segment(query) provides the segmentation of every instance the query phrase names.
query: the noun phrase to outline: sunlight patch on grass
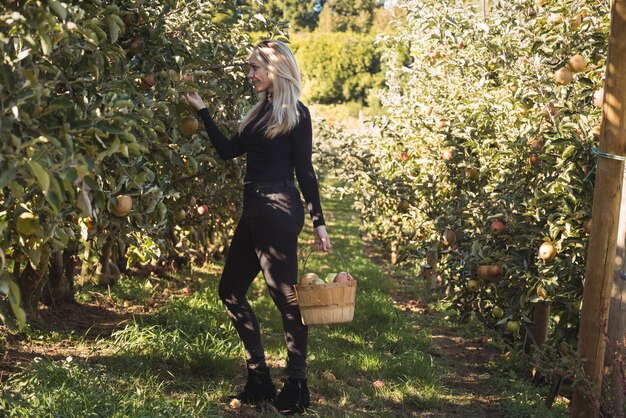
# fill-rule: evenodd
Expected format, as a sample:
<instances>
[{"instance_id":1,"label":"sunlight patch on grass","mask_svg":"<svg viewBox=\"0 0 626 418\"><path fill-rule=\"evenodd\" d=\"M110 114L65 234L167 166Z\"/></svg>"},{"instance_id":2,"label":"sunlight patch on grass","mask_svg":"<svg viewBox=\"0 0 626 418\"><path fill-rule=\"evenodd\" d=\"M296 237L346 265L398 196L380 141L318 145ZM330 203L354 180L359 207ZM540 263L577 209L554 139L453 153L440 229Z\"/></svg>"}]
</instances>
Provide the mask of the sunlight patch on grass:
<instances>
[{"instance_id":1,"label":"sunlight patch on grass","mask_svg":"<svg viewBox=\"0 0 626 418\"><path fill-rule=\"evenodd\" d=\"M174 398L167 396L167 384L159 381L157 377L143 374L137 375L129 374L126 370L119 373L111 373L104 366L71 359L53 361L42 359L34 363L31 371L27 374L17 375L8 380L10 390L4 390L0 396L0 408L11 416L96 416L123 417L172 416L207 416L218 412L204 399Z\"/></svg>"},{"instance_id":2,"label":"sunlight patch on grass","mask_svg":"<svg viewBox=\"0 0 626 418\"><path fill-rule=\"evenodd\" d=\"M156 298L156 304L150 309L143 308L126 327L115 332L111 337L92 344L93 355L88 362L82 360L69 362L45 360L4 382L7 389L0 397L1 406L9 406L19 416L84 416L85 411L100 416L231 416L225 396L238 392L245 380L245 362L242 345L216 292L221 269L212 265L206 268L178 274L171 280L156 277L142 278L123 278L106 293L117 304L129 299L141 305L146 297ZM441 388L430 357L431 339L417 329L408 316L400 314L393 306L389 291L395 286L393 279L384 275L374 261L365 256L354 212L348 200L330 200L325 203L333 245L345 258L351 273L358 281L355 317L351 323L310 327L308 359L309 384L314 400L313 407L306 415L323 417L382 416L416 416L412 411L441 399ZM286 351L280 316L267 291L263 278L259 277L252 286L248 295L260 321L268 360L275 378L280 376L285 363ZM319 254L310 258L306 270L339 272L344 269L330 254ZM301 237L301 250L310 249L311 228L306 228ZM385 390L379 391L371 386L377 378L386 381ZM259 416L279 416L264 409ZM192 293L182 294L182 286L190 287Z\"/></svg>"},{"instance_id":3,"label":"sunlight patch on grass","mask_svg":"<svg viewBox=\"0 0 626 418\"><path fill-rule=\"evenodd\" d=\"M223 308L212 291L196 292L190 297L170 300L155 314L136 319L133 323L112 335L112 344L117 347L119 356L141 356L155 363L163 362L181 369L194 372L221 373L228 370L232 371L238 359L243 356L241 344L237 338L236 333Z\"/></svg>"}]
</instances>

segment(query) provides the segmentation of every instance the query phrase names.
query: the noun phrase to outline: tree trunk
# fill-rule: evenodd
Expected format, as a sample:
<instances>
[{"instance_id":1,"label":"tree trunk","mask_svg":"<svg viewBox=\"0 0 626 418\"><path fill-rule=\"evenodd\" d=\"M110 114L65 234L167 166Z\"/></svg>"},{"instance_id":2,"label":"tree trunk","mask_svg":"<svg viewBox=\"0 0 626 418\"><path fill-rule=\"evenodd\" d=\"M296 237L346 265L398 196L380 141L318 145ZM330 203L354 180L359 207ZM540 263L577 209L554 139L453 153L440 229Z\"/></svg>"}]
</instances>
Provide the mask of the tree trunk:
<instances>
[{"instance_id":1,"label":"tree trunk","mask_svg":"<svg viewBox=\"0 0 626 418\"><path fill-rule=\"evenodd\" d=\"M78 284L81 285L85 284L89 280L88 275L91 273L89 272L90 264L89 264L91 253L91 245L93 241L89 240L84 243L84 247L83 254L81 261L81 270Z\"/></svg>"},{"instance_id":2,"label":"tree trunk","mask_svg":"<svg viewBox=\"0 0 626 418\"><path fill-rule=\"evenodd\" d=\"M95 273L96 284L101 286L114 284L119 280L120 274L118 267L112 260L113 242L110 238L107 238L103 246L99 259L99 263Z\"/></svg>"},{"instance_id":3,"label":"tree trunk","mask_svg":"<svg viewBox=\"0 0 626 418\"><path fill-rule=\"evenodd\" d=\"M551 307L549 302L539 302L533 305L532 318L533 323L532 327L528 329L524 346L526 352L529 353L533 347L540 347L544 345L547 340L548 334L548 329Z\"/></svg>"},{"instance_id":4,"label":"tree trunk","mask_svg":"<svg viewBox=\"0 0 626 418\"><path fill-rule=\"evenodd\" d=\"M612 284L616 269L620 267L615 259L624 168L623 160L607 158L606 153L621 156L626 155L626 63L626 0L613 0L606 70L606 83L604 92L603 115L599 149L605 155L598 158L594 194L592 218L596 220L592 225L587 261L580 326L578 348L580 356L587 360L584 364L585 380L575 386L572 407L573 418L597 417L599 414L607 331Z\"/></svg>"},{"instance_id":5,"label":"tree trunk","mask_svg":"<svg viewBox=\"0 0 626 418\"><path fill-rule=\"evenodd\" d=\"M428 252L427 259L427 264L431 267L423 272L426 280L427 290L434 290L436 289L438 273L438 257L437 250L432 250Z\"/></svg>"},{"instance_id":6,"label":"tree trunk","mask_svg":"<svg viewBox=\"0 0 626 418\"><path fill-rule=\"evenodd\" d=\"M56 306L68 303L74 303L74 276L77 263L78 242L70 242L67 248L62 252L55 252L51 257L48 278L45 284L42 296L43 302L47 305L52 306Z\"/></svg>"},{"instance_id":7,"label":"tree trunk","mask_svg":"<svg viewBox=\"0 0 626 418\"><path fill-rule=\"evenodd\" d=\"M27 313L32 312L34 308L36 308L41 296L42 287L48 271L51 252L51 249L49 245L42 245L39 262L34 269L32 265L29 261L19 277L19 284L23 302L23 308Z\"/></svg>"},{"instance_id":8,"label":"tree trunk","mask_svg":"<svg viewBox=\"0 0 626 418\"><path fill-rule=\"evenodd\" d=\"M120 240L118 240L115 246L116 260L116 265L120 273L128 273L128 260L126 254L126 245Z\"/></svg>"},{"instance_id":9,"label":"tree trunk","mask_svg":"<svg viewBox=\"0 0 626 418\"><path fill-rule=\"evenodd\" d=\"M391 249L390 260L391 264L393 265L397 264L397 242L395 241L394 240L391 244L391 246L390 251Z\"/></svg>"}]
</instances>

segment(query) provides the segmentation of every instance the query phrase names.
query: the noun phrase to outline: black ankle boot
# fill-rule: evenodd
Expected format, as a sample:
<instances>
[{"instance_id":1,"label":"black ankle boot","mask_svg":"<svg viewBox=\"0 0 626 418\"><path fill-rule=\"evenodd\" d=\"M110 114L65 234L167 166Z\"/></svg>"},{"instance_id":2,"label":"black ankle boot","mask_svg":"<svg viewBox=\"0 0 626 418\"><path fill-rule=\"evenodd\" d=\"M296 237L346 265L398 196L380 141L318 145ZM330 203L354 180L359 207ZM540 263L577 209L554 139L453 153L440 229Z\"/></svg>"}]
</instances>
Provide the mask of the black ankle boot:
<instances>
[{"instance_id":1,"label":"black ankle boot","mask_svg":"<svg viewBox=\"0 0 626 418\"><path fill-rule=\"evenodd\" d=\"M247 381L242 392L234 396L229 397L229 399L237 399L245 404L258 404L264 402L272 402L276 397L276 388L271 378L269 367L259 368L254 369L248 369L248 374Z\"/></svg>"},{"instance_id":2,"label":"black ankle boot","mask_svg":"<svg viewBox=\"0 0 626 418\"><path fill-rule=\"evenodd\" d=\"M288 378L280 392L272 404L279 412L285 414L302 413L310 406L310 395L307 384L307 379Z\"/></svg>"}]
</instances>

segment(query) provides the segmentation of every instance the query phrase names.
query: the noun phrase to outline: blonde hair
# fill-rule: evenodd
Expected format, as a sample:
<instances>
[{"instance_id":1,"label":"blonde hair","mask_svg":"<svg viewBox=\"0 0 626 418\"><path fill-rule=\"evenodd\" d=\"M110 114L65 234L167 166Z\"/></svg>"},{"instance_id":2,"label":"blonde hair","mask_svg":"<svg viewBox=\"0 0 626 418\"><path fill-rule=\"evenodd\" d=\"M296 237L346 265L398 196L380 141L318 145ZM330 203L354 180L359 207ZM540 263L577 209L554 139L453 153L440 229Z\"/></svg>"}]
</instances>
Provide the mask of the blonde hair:
<instances>
[{"instance_id":1,"label":"blonde hair","mask_svg":"<svg viewBox=\"0 0 626 418\"><path fill-rule=\"evenodd\" d=\"M259 93L260 99L255 105L244 117L239 126L239 133L243 132L244 128L250 124L262 111L268 101L272 110L267 112L254 124L254 128L260 128L265 130L265 135L272 139L280 135L288 133L297 126L299 119L298 102L302 90L300 73L296 59L289 47L283 42L275 40L265 40L258 44L253 50L252 54L255 54L261 64L268 73L268 78L272 82L273 90L271 97L265 92Z\"/></svg>"}]
</instances>

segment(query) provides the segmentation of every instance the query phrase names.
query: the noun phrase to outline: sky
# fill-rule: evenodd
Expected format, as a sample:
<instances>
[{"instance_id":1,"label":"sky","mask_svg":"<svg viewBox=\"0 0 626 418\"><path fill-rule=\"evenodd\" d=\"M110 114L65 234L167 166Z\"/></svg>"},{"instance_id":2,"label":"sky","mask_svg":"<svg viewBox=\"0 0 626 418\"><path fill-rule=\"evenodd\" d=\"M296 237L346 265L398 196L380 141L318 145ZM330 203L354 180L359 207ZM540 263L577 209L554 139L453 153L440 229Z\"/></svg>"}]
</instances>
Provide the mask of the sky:
<instances>
[{"instance_id":1,"label":"sky","mask_svg":"<svg viewBox=\"0 0 626 418\"><path fill-rule=\"evenodd\" d=\"M313 8L313 9L316 13L320 13L322 10L322 6L324 2L325 1L319 0L317 0ZM385 8L389 8L394 6L397 2L397 0L384 0L383 4Z\"/></svg>"}]
</instances>

